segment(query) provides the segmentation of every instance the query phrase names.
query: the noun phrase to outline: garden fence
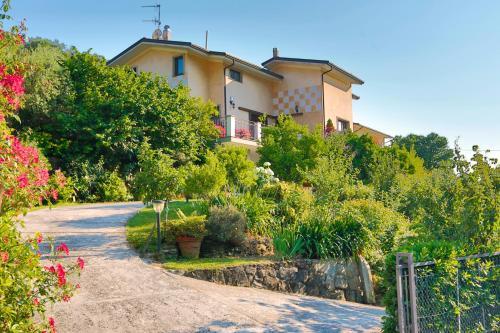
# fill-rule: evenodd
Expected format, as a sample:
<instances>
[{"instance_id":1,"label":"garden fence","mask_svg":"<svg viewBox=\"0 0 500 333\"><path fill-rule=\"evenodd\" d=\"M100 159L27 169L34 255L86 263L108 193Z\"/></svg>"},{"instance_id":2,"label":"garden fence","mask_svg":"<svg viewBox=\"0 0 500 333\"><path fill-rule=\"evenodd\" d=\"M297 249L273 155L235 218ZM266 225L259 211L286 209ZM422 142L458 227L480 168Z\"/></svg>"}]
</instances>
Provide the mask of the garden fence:
<instances>
[{"instance_id":1,"label":"garden fence","mask_svg":"<svg viewBox=\"0 0 500 333\"><path fill-rule=\"evenodd\" d=\"M398 253L396 257L397 292L398 312L398 327L400 333L469 332L499 332L500 308L499 300L500 286L499 273L500 251L493 254L483 254L457 258L455 266L437 265L435 261L427 262L414 262L412 253Z\"/></svg>"}]
</instances>

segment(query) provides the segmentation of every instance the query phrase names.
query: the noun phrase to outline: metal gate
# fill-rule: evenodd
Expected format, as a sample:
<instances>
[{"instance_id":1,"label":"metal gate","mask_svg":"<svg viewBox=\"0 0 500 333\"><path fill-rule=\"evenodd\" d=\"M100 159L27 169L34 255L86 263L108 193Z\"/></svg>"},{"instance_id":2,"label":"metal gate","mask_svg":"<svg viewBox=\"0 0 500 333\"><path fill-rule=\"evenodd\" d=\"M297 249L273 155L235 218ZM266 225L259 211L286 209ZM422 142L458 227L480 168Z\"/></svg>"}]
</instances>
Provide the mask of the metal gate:
<instances>
[{"instance_id":1,"label":"metal gate","mask_svg":"<svg viewBox=\"0 0 500 333\"><path fill-rule=\"evenodd\" d=\"M398 253L396 257L396 264L398 315L398 327L400 333L435 332L500 332L500 305L499 301L500 291L499 273L500 269L500 251L493 254L483 254L457 258L457 264L456 269L449 271L433 262L414 262L412 253Z\"/></svg>"}]
</instances>

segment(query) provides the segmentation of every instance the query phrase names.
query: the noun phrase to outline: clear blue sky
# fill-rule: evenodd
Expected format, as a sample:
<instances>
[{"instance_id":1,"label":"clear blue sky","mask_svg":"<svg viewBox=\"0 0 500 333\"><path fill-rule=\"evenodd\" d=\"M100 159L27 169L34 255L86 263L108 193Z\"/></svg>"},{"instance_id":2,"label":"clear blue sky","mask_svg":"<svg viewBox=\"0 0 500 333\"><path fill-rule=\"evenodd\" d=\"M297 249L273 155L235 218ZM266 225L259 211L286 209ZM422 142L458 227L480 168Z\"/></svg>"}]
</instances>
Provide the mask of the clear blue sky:
<instances>
[{"instance_id":1,"label":"clear blue sky","mask_svg":"<svg viewBox=\"0 0 500 333\"><path fill-rule=\"evenodd\" d=\"M500 6L500 1L417 0L411 1L299 0L259 0L245 1L223 0L190 0L176 1L162 0L162 23L172 26L174 40L190 41L203 46L205 30L209 30L209 49L225 51L258 64L272 56L272 47L279 47L281 56L327 59L365 80L364 86L355 86L354 92L362 97L353 104L354 120L393 135L413 133L424 134L434 131L449 138L451 145L458 136L463 149L470 149L474 143L484 148L499 150L489 155L500 157ZM142 9L140 5L155 4L156 0L133 1L129 0L44 1L12 0L12 13L16 21L25 17L30 35L55 39L83 50L91 49L109 59L143 36L150 36L154 26L141 20L154 17L153 9Z\"/></svg>"}]
</instances>

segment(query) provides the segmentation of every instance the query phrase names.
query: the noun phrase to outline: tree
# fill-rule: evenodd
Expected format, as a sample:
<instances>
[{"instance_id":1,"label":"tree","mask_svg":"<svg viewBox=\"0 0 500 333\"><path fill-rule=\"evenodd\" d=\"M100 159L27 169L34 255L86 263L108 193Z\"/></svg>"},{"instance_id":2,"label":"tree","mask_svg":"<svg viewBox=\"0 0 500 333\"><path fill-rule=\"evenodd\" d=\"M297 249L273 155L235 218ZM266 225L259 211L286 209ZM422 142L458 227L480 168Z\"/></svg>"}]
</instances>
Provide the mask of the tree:
<instances>
[{"instance_id":1,"label":"tree","mask_svg":"<svg viewBox=\"0 0 500 333\"><path fill-rule=\"evenodd\" d=\"M65 170L71 161L87 161L95 163L104 157L106 171L118 170L122 176L127 176L136 172L141 143L147 140L153 149L169 154L177 165L197 161L202 158L218 135L211 119L217 112L212 104L203 102L198 98L190 98L188 88L184 86L170 87L166 79L146 73L136 74L129 67L107 66L104 58L87 52L81 53L74 49L61 55L60 70L52 61L60 49L41 43L33 46L30 57L40 64L49 63L47 73L35 75L28 95L32 94L32 102L21 113L22 124L28 124L35 138L54 165ZM37 83L44 80L44 75L51 77L55 75L66 89L55 89L60 92L57 96L44 96Z\"/></svg>"},{"instance_id":2,"label":"tree","mask_svg":"<svg viewBox=\"0 0 500 333\"><path fill-rule=\"evenodd\" d=\"M260 155L260 164L266 162L270 162L278 178L291 181L301 181L302 177L299 169L313 168L317 157L321 155L325 150L325 145L321 131L319 130L310 133L306 126L298 124L290 117L283 114L279 116L276 126L266 127L263 130L262 145L256 150Z\"/></svg>"},{"instance_id":3,"label":"tree","mask_svg":"<svg viewBox=\"0 0 500 333\"><path fill-rule=\"evenodd\" d=\"M180 193L184 183L185 177L185 173L183 169L178 169L173 166L174 160L168 155L158 150L151 149L150 145L146 142L141 145L141 151L139 155L139 172L135 175L134 183L137 197L146 202L157 199L166 200L170 200Z\"/></svg>"},{"instance_id":4,"label":"tree","mask_svg":"<svg viewBox=\"0 0 500 333\"><path fill-rule=\"evenodd\" d=\"M434 133L427 134L427 136L412 134L405 136L396 136L393 141L393 143L406 148L408 151L413 148L418 156L424 160L424 164L427 169L437 168L445 161L451 161L453 154L453 150L449 148L447 138Z\"/></svg>"},{"instance_id":5,"label":"tree","mask_svg":"<svg viewBox=\"0 0 500 333\"><path fill-rule=\"evenodd\" d=\"M255 165L247 156L248 154L246 148L226 145L221 145L216 148L215 152L218 159L226 170L228 184L233 187L251 187L255 185L257 176L256 174Z\"/></svg>"}]
</instances>

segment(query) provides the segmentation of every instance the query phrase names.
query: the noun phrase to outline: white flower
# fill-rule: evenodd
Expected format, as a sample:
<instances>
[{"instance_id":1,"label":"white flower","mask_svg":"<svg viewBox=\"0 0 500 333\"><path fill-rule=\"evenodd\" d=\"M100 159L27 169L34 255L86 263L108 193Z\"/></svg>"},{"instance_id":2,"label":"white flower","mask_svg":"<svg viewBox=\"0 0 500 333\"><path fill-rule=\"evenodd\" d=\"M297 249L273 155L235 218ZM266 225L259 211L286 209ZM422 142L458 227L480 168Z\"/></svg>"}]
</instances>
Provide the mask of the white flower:
<instances>
[{"instance_id":1,"label":"white flower","mask_svg":"<svg viewBox=\"0 0 500 333\"><path fill-rule=\"evenodd\" d=\"M271 163L269 162L264 162L263 166L267 168L269 168L271 165Z\"/></svg>"}]
</instances>

